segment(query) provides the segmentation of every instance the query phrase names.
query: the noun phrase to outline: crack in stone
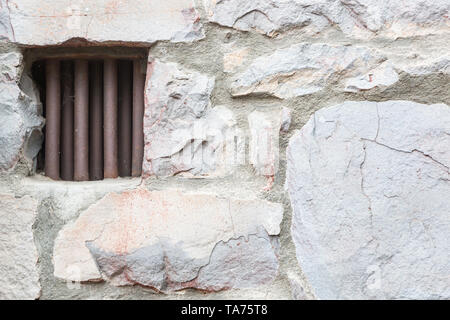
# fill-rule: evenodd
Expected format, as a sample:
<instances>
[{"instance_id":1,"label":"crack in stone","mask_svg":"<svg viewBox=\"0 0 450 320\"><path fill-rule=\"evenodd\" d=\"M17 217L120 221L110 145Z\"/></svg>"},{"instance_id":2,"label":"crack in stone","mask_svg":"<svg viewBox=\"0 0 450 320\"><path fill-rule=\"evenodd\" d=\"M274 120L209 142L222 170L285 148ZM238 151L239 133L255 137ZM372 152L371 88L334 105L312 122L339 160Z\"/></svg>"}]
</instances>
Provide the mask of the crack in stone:
<instances>
[{"instance_id":1,"label":"crack in stone","mask_svg":"<svg viewBox=\"0 0 450 320\"><path fill-rule=\"evenodd\" d=\"M91 18L88 24L87 24L85 36L86 40L88 38L88 34L90 26L94 18L94 16L91 16Z\"/></svg>"},{"instance_id":2,"label":"crack in stone","mask_svg":"<svg viewBox=\"0 0 450 320\"><path fill-rule=\"evenodd\" d=\"M235 21L232 26L234 28L237 23L244 18L252 14L259 13L265 17L269 22L275 25L271 20L266 13L262 11L257 9L253 9L243 14L235 19ZM255 18L254 19L255 21ZM254 24L254 21L253 22Z\"/></svg>"},{"instance_id":3,"label":"crack in stone","mask_svg":"<svg viewBox=\"0 0 450 320\"><path fill-rule=\"evenodd\" d=\"M235 227L233 219L231 212L231 199L228 199L228 211L230 218L232 226L233 234L234 237L236 233L235 231Z\"/></svg>"},{"instance_id":4,"label":"crack in stone","mask_svg":"<svg viewBox=\"0 0 450 320\"><path fill-rule=\"evenodd\" d=\"M370 198L366 192L364 186L364 179L363 168L366 161L367 153L366 149L366 145L367 144L363 143L363 147L364 157L361 163L360 163L361 183L361 191L364 196L365 196L369 203L368 210L369 208L371 230L372 228L373 230L373 219L372 202Z\"/></svg>"},{"instance_id":5,"label":"crack in stone","mask_svg":"<svg viewBox=\"0 0 450 320\"><path fill-rule=\"evenodd\" d=\"M168 256L165 249L163 253L164 267L164 278L160 288L143 284L138 281L129 278L126 273L128 266L126 260L123 266L116 270L111 274L106 277L111 280L123 274L130 283L144 287L148 287L158 292L162 293L169 290L170 286L174 285L182 290L190 287L189 283L195 282L198 278L202 269L206 267L211 263L212 255L219 244L226 244L231 241L235 241L243 239L245 241L250 241L250 237L255 237L270 242L270 237L266 229L264 230L268 238L261 236L257 233L252 233L245 235L235 236L235 228L233 219L231 213L231 209L230 207L231 203L229 200L228 205L228 211L229 213L233 231L233 237L231 237L227 240L221 240L215 243L209 255L207 263L199 267L194 278L189 280L178 282L174 282L170 279L169 275L171 268L170 262L168 260ZM90 279L86 282L104 281L103 275L104 273L100 267L97 260L90 250L89 245L94 245L96 240L100 238L105 230L106 226L114 222L112 221L104 224L101 231L99 232L97 236L90 240L85 240L84 243L90 254L91 258L80 262L87 262L93 260L96 265L101 278ZM119 257L126 258L128 251L127 253L118 255Z\"/></svg>"},{"instance_id":6,"label":"crack in stone","mask_svg":"<svg viewBox=\"0 0 450 320\"><path fill-rule=\"evenodd\" d=\"M422 151L415 148L410 151L394 148L382 143L375 140L365 138L361 138L361 140L366 141L368 141L387 148L391 150L399 152L408 154L412 154L416 152L429 159L440 166L444 167L448 174L449 172L450 174L450 168L441 162L435 159L431 156Z\"/></svg>"},{"instance_id":7,"label":"crack in stone","mask_svg":"<svg viewBox=\"0 0 450 320\"><path fill-rule=\"evenodd\" d=\"M379 135L380 127L380 117L378 103L376 103L377 119L377 130L376 135L374 139L376 142L377 140Z\"/></svg>"},{"instance_id":8,"label":"crack in stone","mask_svg":"<svg viewBox=\"0 0 450 320\"><path fill-rule=\"evenodd\" d=\"M389 149L395 151L403 153L412 154L416 152L429 159L440 166L444 168L449 174L449 167L440 162L424 152L415 148L410 151L403 150L391 147L385 144L378 142L377 139L379 135L380 127L380 119L379 110L377 104L377 112L378 122L377 131L374 139L361 138L362 141L364 141L363 147L364 157L360 165L361 179L361 190L362 194L366 197L369 203L369 209L371 225L373 229L373 211L371 198L369 196L366 192L364 186L364 179L363 168L366 161L367 156L366 145L365 141L371 142Z\"/></svg>"},{"instance_id":9,"label":"crack in stone","mask_svg":"<svg viewBox=\"0 0 450 320\"><path fill-rule=\"evenodd\" d=\"M8 10L8 14L9 22L11 30L12 35L13 37L13 41L16 42L16 38L15 33L11 20L11 10L9 4L9 0L6 0L6 7Z\"/></svg>"},{"instance_id":10,"label":"crack in stone","mask_svg":"<svg viewBox=\"0 0 450 320\"><path fill-rule=\"evenodd\" d=\"M211 258L215 250L219 244L226 244L230 242L231 241L236 241L242 239L246 240L245 239L247 238L249 242L250 241L250 237L255 237L269 242L270 244L270 238L267 232L266 230L267 237L269 237L269 238L263 237L259 235L256 233L247 234L247 236L243 235L242 235L238 237L232 237L227 240L221 240L217 242L216 243L210 253L207 263L199 267L198 271L195 277L190 280L181 283L182 288L184 283L185 284L192 282L195 282L198 278L202 269L208 266L211 262Z\"/></svg>"},{"instance_id":11,"label":"crack in stone","mask_svg":"<svg viewBox=\"0 0 450 320\"><path fill-rule=\"evenodd\" d=\"M355 21L366 30L372 33L373 34L377 34L377 32L373 30L371 30L365 22L361 19L360 14L357 13L353 7L349 4L341 2L342 6L347 9L347 10L349 14L354 20Z\"/></svg>"},{"instance_id":12,"label":"crack in stone","mask_svg":"<svg viewBox=\"0 0 450 320\"><path fill-rule=\"evenodd\" d=\"M444 167L447 171L447 173L450 169L445 165L441 162L435 159L421 150L415 148L410 151L394 148L378 141L378 135L379 137L381 119L380 116L378 103L376 104L377 118L377 129L376 134L374 139L362 138L360 140L372 142L384 147L385 147L391 150L403 153L407 153L411 154L415 152L422 154L423 156L428 158L439 165L440 166ZM444 132L444 134L449 134L446 132ZM365 147L364 145L364 149L365 151Z\"/></svg>"}]
</instances>

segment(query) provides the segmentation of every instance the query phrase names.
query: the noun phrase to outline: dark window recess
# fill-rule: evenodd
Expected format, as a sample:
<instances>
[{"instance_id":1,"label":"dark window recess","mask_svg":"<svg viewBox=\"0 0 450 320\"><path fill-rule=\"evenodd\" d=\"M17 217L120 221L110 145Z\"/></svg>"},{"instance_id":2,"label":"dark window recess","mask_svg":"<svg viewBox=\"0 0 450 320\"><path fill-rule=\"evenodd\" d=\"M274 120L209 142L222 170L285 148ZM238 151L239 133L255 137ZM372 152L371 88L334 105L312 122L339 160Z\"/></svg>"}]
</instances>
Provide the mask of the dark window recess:
<instances>
[{"instance_id":1,"label":"dark window recess","mask_svg":"<svg viewBox=\"0 0 450 320\"><path fill-rule=\"evenodd\" d=\"M48 59L35 62L32 68L33 76L40 88L41 99L43 103L46 122L44 129L44 145L38 157L38 169L43 170L48 177L55 180L67 180L82 181L141 175L144 145L143 128L145 75L141 70L141 60L106 59Z\"/></svg>"}]
</instances>

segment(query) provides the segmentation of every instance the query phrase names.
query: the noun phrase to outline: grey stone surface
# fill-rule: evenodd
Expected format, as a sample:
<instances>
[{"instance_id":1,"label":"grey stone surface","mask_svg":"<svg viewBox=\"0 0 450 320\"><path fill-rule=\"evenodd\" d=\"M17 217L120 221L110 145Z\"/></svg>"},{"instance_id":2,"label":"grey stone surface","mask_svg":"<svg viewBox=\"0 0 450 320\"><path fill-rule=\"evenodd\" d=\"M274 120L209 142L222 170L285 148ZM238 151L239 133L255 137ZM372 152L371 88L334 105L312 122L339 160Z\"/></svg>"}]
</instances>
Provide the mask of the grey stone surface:
<instances>
[{"instance_id":1,"label":"grey stone surface","mask_svg":"<svg viewBox=\"0 0 450 320\"><path fill-rule=\"evenodd\" d=\"M193 41L204 37L201 25L197 11L192 0L174 0L158 2L133 0L123 1L116 1L104 0L75 2L70 0L17 0L13 1L2 1L2 9L0 13L3 37L9 36L9 41L19 44L28 45L49 45L60 44L73 39L80 39L92 42L115 43L129 42L142 43L151 43L161 40L169 40L174 42Z\"/></svg>"},{"instance_id":2,"label":"grey stone surface","mask_svg":"<svg viewBox=\"0 0 450 320\"><path fill-rule=\"evenodd\" d=\"M37 299L40 295L40 291L39 276L37 267L38 255L33 236L32 228L37 214L37 202L29 196L18 198L11 194L0 194L0 274L1 278L0 289L0 300L13 299Z\"/></svg>"},{"instance_id":3,"label":"grey stone surface","mask_svg":"<svg viewBox=\"0 0 450 320\"><path fill-rule=\"evenodd\" d=\"M437 73L450 74L450 54L440 52L438 54L438 58L434 58L422 59L418 61L408 61L398 66L401 70L406 72L409 74L417 76L420 75L426 75L432 73Z\"/></svg>"},{"instance_id":4,"label":"grey stone surface","mask_svg":"<svg viewBox=\"0 0 450 320\"><path fill-rule=\"evenodd\" d=\"M195 282L195 286L201 289L211 291L215 291L233 288L239 289L252 288L259 284L270 283L274 281L278 272L279 264L276 252L278 252L278 243L276 239L272 241L263 230L260 234L253 234L235 239L231 239L226 242L218 242L211 255L209 263L200 269L198 276Z\"/></svg>"},{"instance_id":5,"label":"grey stone surface","mask_svg":"<svg viewBox=\"0 0 450 320\"><path fill-rule=\"evenodd\" d=\"M20 51L15 48L10 51L0 53L0 118L2 121L0 128L0 147L2 151L0 154L0 171L8 170L14 166L20 158L22 149L27 139L31 134L33 129L37 129L37 135L39 136L40 129L43 124L42 118L39 116L40 104L33 84L27 75L22 75L22 55ZM29 152L30 160L36 155L35 152ZM36 144L40 145L39 139Z\"/></svg>"},{"instance_id":6,"label":"grey stone surface","mask_svg":"<svg viewBox=\"0 0 450 320\"><path fill-rule=\"evenodd\" d=\"M325 31L330 28L337 28L348 36L362 38L379 36L388 37L403 37L408 36L445 33L449 32L449 17L450 3L445 0L428 1L418 0L401 1L377 0L285 0L281 1L263 0L248 1L242 0L209 0L207 6L209 14L209 20L221 25L247 31L253 30L271 36L293 28L299 29L312 34Z\"/></svg>"},{"instance_id":7,"label":"grey stone surface","mask_svg":"<svg viewBox=\"0 0 450 320\"><path fill-rule=\"evenodd\" d=\"M386 59L381 55L364 47L348 46L333 46L323 43L299 43L286 48L276 50L273 54L258 57L251 63L245 71L234 76L231 85L231 92L233 96L256 95L267 95L282 98L290 98L317 92L334 83L362 75L379 66Z\"/></svg>"},{"instance_id":8,"label":"grey stone surface","mask_svg":"<svg viewBox=\"0 0 450 320\"><path fill-rule=\"evenodd\" d=\"M0 0L0 41L6 41L14 38L13 33L13 32L10 20L10 13L8 5L8 0Z\"/></svg>"},{"instance_id":9,"label":"grey stone surface","mask_svg":"<svg viewBox=\"0 0 450 320\"><path fill-rule=\"evenodd\" d=\"M198 72L184 69L174 63L165 63L155 60L150 62L149 68L150 76L146 88L146 106L144 118L145 152L143 168L145 175L168 176L180 173L191 176L210 176L225 175L232 170L232 163L227 163L226 154L226 147L234 143L235 128L236 122L232 111L223 106L211 107L210 96L214 86L214 78Z\"/></svg>"},{"instance_id":10,"label":"grey stone surface","mask_svg":"<svg viewBox=\"0 0 450 320\"><path fill-rule=\"evenodd\" d=\"M59 232L53 251L54 275L59 278L72 281L97 281L102 279L118 286L137 284L160 291L172 291L187 288L195 288L210 291L216 291L229 288L245 288L270 283L276 276L278 268L277 252L278 248L276 235L279 235L283 211L281 205L261 200L251 200L223 198L210 194L185 194L177 190L152 191L140 189L117 194L111 193L87 209L74 221L68 224Z\"/></svg>"},{"instance_id":11,"label":"grey stone surface","mask_svg":"<svg viewBox=\"0 0 450 320\"><path fill-rule=\"evenodd\" d=\"M318 299L450 299L450 250L448 238L450 231L450 178L450 108L445 104L425 105L407 101L369 102L345 102L345 103L317 111L302 129L291 138L287 152L288 163L286 184L293 208L292 233L299 264Z\"/></svg>"}]
</instances>

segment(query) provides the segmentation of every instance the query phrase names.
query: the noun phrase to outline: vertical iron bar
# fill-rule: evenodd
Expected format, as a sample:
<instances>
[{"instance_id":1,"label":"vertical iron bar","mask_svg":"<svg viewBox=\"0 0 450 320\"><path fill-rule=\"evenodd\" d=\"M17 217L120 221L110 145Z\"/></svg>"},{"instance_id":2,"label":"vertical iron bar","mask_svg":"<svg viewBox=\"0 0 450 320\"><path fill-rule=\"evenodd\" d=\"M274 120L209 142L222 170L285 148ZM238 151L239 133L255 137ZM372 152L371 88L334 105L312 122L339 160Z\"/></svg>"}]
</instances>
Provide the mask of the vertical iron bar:
<instances>
[{"instance_id":1,"label":"vertical iron bar","mask_svg":"<svg viewBox=\"0 0 450 320\"><path fill-rule=\"evenodd\" d=\"M77 59L75 62L75 71L74 84L75 92L74 115L74 181L85 181L89 180L89 133L88 129L89 125L89 90L88 67L88 61Z\"/></svg>"},{"instance_id":2,"label":"vertical iron bar","mask_svg":"<svg viewBox=\"0 0 450 320\"><path fill-rule=\"evenodd\" d=\"M73 144L74 114L74 102L73 79L73 65L71 61L62 61L61 64L62 107L61 114L61 159L60 163L61 169L61 176L62 180L73 181L73 164L74 160L73 155Z\"/></svg>"},{"instance_id":3,"label":"vertical iron bar","mask_svg":"<svg viewBox=\"0 0 450 320\"><path fill-rule=\"evenodd\" d=\"M140 60L133 60L133 103L132 126L132 176L137 177L141 175L142 169L142 164L144 153L144 138L143 127L144 105L144 97L145 75L141 70L141 65Z\"/></svg>"},{"instance_id":4,"label":"vertical iron bar","mask_svg":"<svg viewBox=\"0 0 450 320\"><path fill-rule=\"evenodd\" d=\"M93 61L90 66L90 86L89 127L90 131L89 154L89 166L90 180L99 180L103 179L103 111L102 78L102 66L100 61Z\"/></svg>"},{"instance_id":5,"label":"vertical iron bar","mask_svg":"<svg viewBox=\"0 0 450 320\"><path fill-rule=\"evenodd\" d=\"M104 82L103 80L104 88L104 178L114 178L118 177L118 138L117 109L118 105L117 84L117 61L113 59L106 59L104 62Z\"/></svg>"},{"instance_id":6,"label":"vertical iron bar","mask_svg":"<svg viewBox=\"0 0 450 320\"><path fill-rule=\"evenodd\" d=\"M120 61L119 66L119 108L118 112L119 116L119 146L118 150L119 168L119 176L124 177L131 176L131 142L132 136L131 131L132 117L132 61Z\"/></svg>"},{"instance_id":7,"label":"vertical iron bar","mask_svg":"<svg viewBox=\"0 0 450 320\"><path fill-rule=\"evenodd\" d=\"M45 174L52 179L58 180L60 176L60 159L59 155L60 151L60 113L61 109L60 92L60 60L49 60L46 61L46 122L45 145Z\"/></svg>"}]
</instances>

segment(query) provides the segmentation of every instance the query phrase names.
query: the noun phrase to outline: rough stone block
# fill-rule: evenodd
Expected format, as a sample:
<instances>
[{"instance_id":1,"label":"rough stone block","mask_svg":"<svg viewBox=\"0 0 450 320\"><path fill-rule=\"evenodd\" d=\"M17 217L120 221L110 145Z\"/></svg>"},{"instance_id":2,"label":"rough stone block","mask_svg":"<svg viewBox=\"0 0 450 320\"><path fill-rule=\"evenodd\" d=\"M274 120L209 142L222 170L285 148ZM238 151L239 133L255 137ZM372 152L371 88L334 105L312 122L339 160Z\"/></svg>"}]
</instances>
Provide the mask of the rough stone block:
<instances>
[{"instance_id":1,"label":"rough stone block","mask_svg":"<svg viewBox=\"0 0 450 320\"><path fill-rule=\"evenodd\" d=\"M21 198L16 198L10 194L0 194L0 275L2 280L0 286L0 299L37 299L40 295L40 290L39 277L37 265L38 259L38 253L34 241L32 228L37 215L38 202L29 196L25 196Z\"/></svg>"},{"instance_id":2,"label":"rough stone block","mask_svg":"<svg viewBox=\"0 0 450 320\"><path fill-rule=\"evenodd\" d=\"M232 171L233 164L227 156L227 149L234 150L234 138L236 134L236 123L233 113L225 107L221 106L211 107L210 96L214 86L214 78L194 71L184 69L174 63L164 63L154 59L149 65L148 72L149 79L146 88L146 102L144 120L145 147L143 169L144 175L169 176L181 173L188 176L213 176L224 175Z\"/></svg>"},{"instance_id":3,"label":"rough stone block","mask_svg":"<svg viewBox=\"0 0 450 320\"><path fill-rule=\"evenodd\" d=\"M83 1L77 2L69 0L16 0L14 1L2 1L2 8L0 15L2 22L1 37L7 38L12 42L25 45L51 45L60 44L72 39L80 39L92 42L117 43L123 42L152 43L159 40L168 40L176 42L197 40L204 37L197 11L192 0L147 1L131 0L124 1L110 0Z\"/></svg>"},{"instance_id":4,"label":"rough stone block","mask_svg":"<svg viewBox=\"0 0 450 320\"><path fill-rule=\"evenodd\" d=\"M304 127L291 138L287 152L287 177L286 184L293 208L292 235L296 248L297 259L316 297L320 299L450 299L450 243L447 238L450 233L450 108L445 104L425 105L407 101L369 102L363 101L345 103L317 111Z\"/></svg>"},{"instance_id":5,"label":"rough stone block","mask_svg":"<svg viewBox=\"0 0 450 320\"><path fill-rule=\"evenodd\" d=\"M56 239L53 256L55 276L66 280L85 281L107 280L115 285L140 285L153 288L160 291L168 291L191 288L213 291L231 288L247 288L269 283L275 278L278 269L277 248L277 240L274 236L279 234L282 215L282 205L261 200L246 200L220 197L207 194L185 194L177 190L149 191L140 189L119 194L111 193L87 209L74 221L63 228Z\"/></svg>"},{"instance_id":6,"label":"rough stone block","mask_svg":"<svg viewBox=\"0 0 450 320\"><path fill-rule=\"evenodd\" d=\"M273 36L291 29L296 29L312 34L320 33L333 28L340 30L347 36L360 38L381 37L395 38L422 35L448 33L450 29L450 22L449 17L450 3L446 0L410 0L406 1L372 0L286 0L282 1L260 0L251 1L241 0L207 0L207 8L210 21L225 26L245 31L255 31L269 36Z\"/></svg>"},{"instance_id":7,"label":"rough stone block","mask_svg":"<svg viewBox=\"0 0 450 320\"><path fill-rule=\"evenodd\" d=\"M267 95L282 98L290 98L317 92L336 82L362 75L377 67L386 59L380 54L363 47L351 46L335 46L319 43L315 44L307 43L299 43L286 48L276 50L273 54L257 57L248 67L245 71L234 76L231 85L231 92L233 96L255 95ZM393 79L384 77L380 79L376 78L377 84L393 84Z\"/></svg>"}]
</instances>

